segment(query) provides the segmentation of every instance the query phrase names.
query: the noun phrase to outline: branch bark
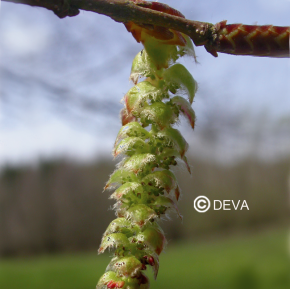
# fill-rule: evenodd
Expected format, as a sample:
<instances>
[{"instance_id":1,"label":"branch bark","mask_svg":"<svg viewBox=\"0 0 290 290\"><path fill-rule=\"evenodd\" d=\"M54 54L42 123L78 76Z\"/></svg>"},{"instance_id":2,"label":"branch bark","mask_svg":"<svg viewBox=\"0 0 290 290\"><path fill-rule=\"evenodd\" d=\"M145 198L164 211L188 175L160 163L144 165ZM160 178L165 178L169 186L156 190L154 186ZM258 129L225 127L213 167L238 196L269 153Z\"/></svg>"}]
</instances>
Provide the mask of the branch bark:
<instances>
[{"instance_id":1,"label":"branch bark","mask_svg":"<svg viewBox=\"0 0 290 290\"><path fill-rule=\"evenodd\" d=\"M18 3L45 8L54 12L58 17L63 18L67 16L77 16L80 10L90 11L108 16L117 22L125 23L132 22L139 24L148 24L165 27L171 29L181 32L189 36L193 41L196 46L204 45L208 52L217 57L217 52L238 55L266 56L271 57L289 57L289 43L290 27L260 26L248 26L240 24L238 26L226 25L226 21L215 24L190 20L185 18L150 9L151 2L139 0L2 0L6 2ZM160 4L171 9L168 5Z\"/></svg>"},{"instance_id":2,"label":"branch bark","mask_svg":"<svg viewBox=\"0 0 290 290\"><path fill-rule=\"evenodd\" d=\"M204 45L212 35L214 31L214 25L209 23L190 20L143 7L135 4L132 0L2 0L6 2L25 4L27 5L41 7L45 8L54 12L58 17L63 18L67 16L74 16L78 14L80 9L82 10L94 12L111 17L114 21L125 23L131 21L135 23L156 25L176 30L186 34L191 37L195 45Z\"/></svg>"}]
</instances>

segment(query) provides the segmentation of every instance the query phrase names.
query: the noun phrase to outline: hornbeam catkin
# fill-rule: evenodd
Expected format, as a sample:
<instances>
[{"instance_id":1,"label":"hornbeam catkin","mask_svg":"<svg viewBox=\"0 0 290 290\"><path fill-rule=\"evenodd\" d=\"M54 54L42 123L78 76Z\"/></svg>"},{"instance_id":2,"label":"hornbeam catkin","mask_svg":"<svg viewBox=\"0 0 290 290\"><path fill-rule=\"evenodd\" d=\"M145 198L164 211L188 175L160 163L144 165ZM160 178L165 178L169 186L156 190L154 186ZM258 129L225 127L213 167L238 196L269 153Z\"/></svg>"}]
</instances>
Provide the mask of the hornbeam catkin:
<instances>
[{"instance_id":1,"label":"hornbeam catkin","mask_svg":"<svg viewBox=\"0 0 290 290\"><path fill-rule=\"evenodd\" d=\"M136 40L144 45L144 49L133 60L130 78L135 86L128 91L123 99L125 105L121 113L122 127L117 136L113 151L113 157L123 156L122 160L117 166L106 185L104 190L111 189L115 190L110 197L116 201L114 207L117 217L108 227L103 236L99 250L99 254L107 250L114 250L114 256L97 284L97 288L115 289L120 288L149 288L149 281L144 272L148 266L153 269L154 277L157 277L159 266L159 256L166 244L164 233L158 224L159 219L172 209L182 218L178 210L177 203L180 196L180 188L171 167L177 165L176 159L181 159L190 173L190 169L185 155L188 148L188 144L179 131L173 127L182 113L187 119L193 129L195 125L195 113L191 107L197 88L196 82L184 66L176 62L178 58L184 55L195 55L190 38L179 32L154 26L138 25L131 23L125 23L127 30L132 33ZM159 12L163 6L158 5ZM171 13L167 10L163 13ZM186 99L179 95L185 95Z\"/></svg>"}]
</instances>

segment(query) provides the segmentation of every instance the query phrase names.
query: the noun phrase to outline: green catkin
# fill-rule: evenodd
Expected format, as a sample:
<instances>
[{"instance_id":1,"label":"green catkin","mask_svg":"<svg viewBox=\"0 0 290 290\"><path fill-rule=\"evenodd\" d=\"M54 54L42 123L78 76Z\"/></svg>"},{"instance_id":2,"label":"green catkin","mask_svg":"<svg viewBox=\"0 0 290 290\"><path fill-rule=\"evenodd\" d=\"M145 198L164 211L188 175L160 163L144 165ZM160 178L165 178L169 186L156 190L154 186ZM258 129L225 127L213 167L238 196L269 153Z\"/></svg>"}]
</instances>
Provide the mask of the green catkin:
<instances>
[{"instance_id":1,"label":"green catkin","mask_svg":"<svg viewBox=\"0 0 290 290\"><path fill-rule=\"evenodd\" d=\"M177 164L176 160L181 158L190 172L185 154L188 148L188 144L177 129L172 128L182 113L194 129L195 115L191 107L197 87L195 80L183 65L175 63L178 58L186 54L194 55L192 44L189 38L185 38L188 43L184 46L172 45L161 43L153 37L146 42L145 49L138 53L133 62L130 79L136 84L124 97L125 108L121 111L123 126L118 134L113 151L114 158L123 154L124 158L119 164L107 183L104 189L116 189L110 197L116 201L115 208L117 217L108 227L103 236L98 253L103 253L106 249L114 251L114 255L105 272L97 284L97 288L115 289L120 288L149 288L149 281L144 272L147 266L152 267L155 279L157 277L159 265L159 256L167 243L163 231L156 221L168 211L173 208L181 218L176 204L180 195L180 189L171 167ZM184 93L187 99L174 95ZM146 77L144 81L138 82L141 77Z\"/></svg>"}]
</instances>

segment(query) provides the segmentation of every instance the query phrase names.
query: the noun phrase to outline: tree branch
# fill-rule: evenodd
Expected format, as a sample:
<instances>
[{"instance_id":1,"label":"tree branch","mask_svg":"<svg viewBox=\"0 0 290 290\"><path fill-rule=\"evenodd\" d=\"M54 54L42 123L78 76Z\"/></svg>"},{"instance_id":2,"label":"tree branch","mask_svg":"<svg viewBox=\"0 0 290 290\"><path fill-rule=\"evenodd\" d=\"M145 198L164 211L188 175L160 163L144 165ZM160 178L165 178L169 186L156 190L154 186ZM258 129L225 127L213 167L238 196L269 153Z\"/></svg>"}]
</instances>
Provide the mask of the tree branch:
<instances>
[{"instance_id":1,"label":"tree branch","mask_svg":"<svg viewBox=\"0 0 290 290\"><path fill-rule=\"evenodd\" d=\"M45 8L54 12L58 17L63 18L67 16L76 16L80 10L91 11L108 16L114 20L122 23L133 22L139 24L148 24L165 27L171 29L181 32L189 36L193 41L196 46L204 45L208 52L215 56L219 52L237 55L246 55L276 57L289 57L289 43L290 27L263 26L231 25L226 25L226 20L215 25L210 23L189 20L182 17L173 15L155 10L150 8L154 2L139 0L2 0L8 2L18 3ZM171 9L168 5L160 3L163 8Z\"/></svg>"},{"instance_id":2,"label":"tree branch","mask_svg":"<svg viewBox=\"0 0 290 290\"><path fill-rule=\"evenodd\" d=\"M149 9L136 4L131 0L55 0L2 0L8 2L18 3L45 8L52 11L61 18L68 16L74 16L78 14L80 9L81 10L91 11L111 17L114 21L125 23L131 21L135 23L150 24L161 26L179 31L184 33L191 37L195 45L202 45L207 42L210 35L212 34L209 28L214 28L214 25L209 23L188 20L184 18Z\"/></svg>"}]
</instances>

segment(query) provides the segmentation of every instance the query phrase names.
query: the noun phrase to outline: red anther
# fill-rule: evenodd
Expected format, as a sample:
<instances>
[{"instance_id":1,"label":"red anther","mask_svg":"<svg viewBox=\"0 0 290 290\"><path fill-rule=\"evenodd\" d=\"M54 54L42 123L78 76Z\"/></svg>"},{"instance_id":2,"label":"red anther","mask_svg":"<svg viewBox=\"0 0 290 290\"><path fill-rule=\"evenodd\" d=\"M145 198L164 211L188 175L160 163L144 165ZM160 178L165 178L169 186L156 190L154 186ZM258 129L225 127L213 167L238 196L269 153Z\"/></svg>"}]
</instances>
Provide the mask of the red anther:
<instances>
[{"instance_id":1,"label":"red anther","mask_svg":"<svg viewBox=\"0 0 290 290\"><path fill-rule=\"evenodd\" d=\"M152 266L154 266L155 265L155 261L153 257L151 256L147 257L149 256L145 256L142 258L146 259L147 263Z\"/></svg>"},{"instance_id":2,"label":"red anther","mask_svg":"<svg viewBox=\"0 0 290 290\"><path fill-rule=\"evenodd\" d=\"M149 284L148 278L143 274L141 274L139 278L140 284ZM148 286L147 288L149 288Z\"/></svg>"},{"instance_id":3,"label":"red anther","mask_svg":"<svg viewBox=\"0 0 290 290\"><path fill-rule=\"evenodd\" d=\"M124 281L119 281L116 286L116 288L119 288L117 289L124 288L122 287L126 284L125 283Z\"/></svg>"},{"instance_id":4,"label":"red anther","mask_svg":"<svg viewBox=\"0 0 290 290\"><path fill-rule=\"evenodd\" d=\"M112 280L107 283L107 288L110 289L117 289L124 288L122 287L126 284L125 283L124 281L120 281L116 282Z\"/></svg>"},{"instance_id":5,"label":"red anther","mask_svg":"<svg viewBox=\"0 0 290 290\"><path fill-rule=\"evenodd\" d=\"M115 289L116 287L116 282L112 280L108 282L107 287L109 289Z\"/></svg>"},{"instance_id":6,"label":"red anther","mask_svg":"<svg viewBox=\"0 0 290 290\"><path fill-rule=\"evenodd\" d=\"M141 270L146 270L147 268L145 264L142 264L142 266Z\"/></svg>"}]
</instances>

